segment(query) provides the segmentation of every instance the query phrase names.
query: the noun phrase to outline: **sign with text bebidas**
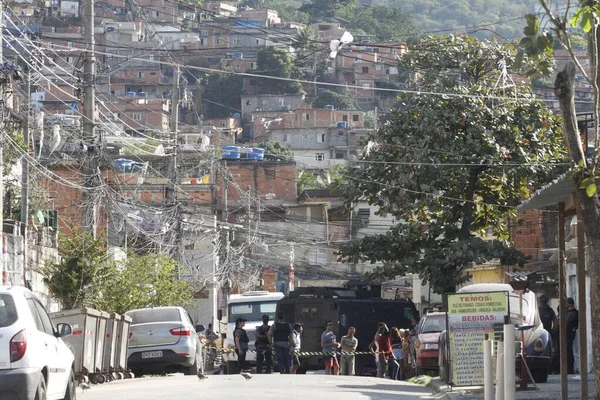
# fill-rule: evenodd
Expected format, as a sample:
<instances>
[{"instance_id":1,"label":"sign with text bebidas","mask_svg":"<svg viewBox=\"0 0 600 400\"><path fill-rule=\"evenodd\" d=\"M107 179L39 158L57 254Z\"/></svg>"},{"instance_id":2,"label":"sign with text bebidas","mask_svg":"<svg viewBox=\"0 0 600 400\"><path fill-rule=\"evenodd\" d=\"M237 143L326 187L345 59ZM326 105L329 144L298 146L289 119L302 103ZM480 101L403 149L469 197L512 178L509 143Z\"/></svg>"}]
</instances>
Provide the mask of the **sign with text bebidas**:
<instances>
[{"instance_id":1,"label":"sign with text bebidas","mask_svg":"<svg viewBox=\"0 0 600 400\"><path fill-rule=\"evenodd\" d=\"M451 386L482 386L484 382L483 363L483 342L487 332L492 338L495 329L502 329L505 316L509 315L508 292L488 292L484 293L463 293L447 295L448 310L447 315L447 333L449 341Z\"/></svg>"}]
</instances>

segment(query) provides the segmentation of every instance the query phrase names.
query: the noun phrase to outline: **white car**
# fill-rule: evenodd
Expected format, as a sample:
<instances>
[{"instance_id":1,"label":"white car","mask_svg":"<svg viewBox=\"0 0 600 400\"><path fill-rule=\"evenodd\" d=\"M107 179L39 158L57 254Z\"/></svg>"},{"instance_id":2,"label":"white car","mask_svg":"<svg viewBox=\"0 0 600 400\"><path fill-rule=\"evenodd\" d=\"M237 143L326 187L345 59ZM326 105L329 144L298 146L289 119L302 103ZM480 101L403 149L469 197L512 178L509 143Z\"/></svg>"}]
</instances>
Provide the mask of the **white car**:
<instances>
[{"instance_id":1,"label":"white car","mask_svg":"<svg viewBox=\"0 0 600 400\"><path fill-rule=\"evenodd\" d=\"M129 367L137 378L147 373L183 372L187 375L195 375L200 371L204 370L203 359L203 350L202 343L198 335L205 328L201 325L195 326L187 311L180 306L138 309L129 311L125 314L132 318L127 354Z\"/></svg>"},{"instance_id":2,"label":"white car","mask_svg":"<svg viewBox=\"0 0 600 400\"><path fill-rule=\"evenodd\" d=\"M59 324L55 327L42 304L33 293L24 287L16 286L12 287L0 287L0 399L31 400L55 400L59 399L72 400L76 398L76 388L74 370L74 355L60 337L71 334L71 327L67 324Z\"/></svg>"}]
</instances>

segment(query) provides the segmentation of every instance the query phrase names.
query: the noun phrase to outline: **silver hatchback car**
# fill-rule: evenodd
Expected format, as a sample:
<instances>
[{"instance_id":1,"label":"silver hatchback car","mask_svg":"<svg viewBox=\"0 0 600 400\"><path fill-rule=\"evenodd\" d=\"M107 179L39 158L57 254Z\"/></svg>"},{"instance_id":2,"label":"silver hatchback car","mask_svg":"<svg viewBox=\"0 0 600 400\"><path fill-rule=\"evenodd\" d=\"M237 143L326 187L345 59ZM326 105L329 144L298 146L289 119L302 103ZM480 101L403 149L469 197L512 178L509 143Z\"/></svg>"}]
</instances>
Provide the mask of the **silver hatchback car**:
<instances>
[{"instance_id":1,"label":"silver hatchback car","mask_svg":"<svg viewBox=\"0 0 600 400\"><path fill-rule=\"evenodd\" d=\"M132 318L130 329L130 336L128 344L128 365L134 374L139 377L146 373L158 373L183 372L187 375L193 375L203 370L203 353L202 344L197 334L205 329L202 325L194 326L193 322L186 310L181 307L155 307L128 311L126 314Z\"/></svg>"}]
</instances>

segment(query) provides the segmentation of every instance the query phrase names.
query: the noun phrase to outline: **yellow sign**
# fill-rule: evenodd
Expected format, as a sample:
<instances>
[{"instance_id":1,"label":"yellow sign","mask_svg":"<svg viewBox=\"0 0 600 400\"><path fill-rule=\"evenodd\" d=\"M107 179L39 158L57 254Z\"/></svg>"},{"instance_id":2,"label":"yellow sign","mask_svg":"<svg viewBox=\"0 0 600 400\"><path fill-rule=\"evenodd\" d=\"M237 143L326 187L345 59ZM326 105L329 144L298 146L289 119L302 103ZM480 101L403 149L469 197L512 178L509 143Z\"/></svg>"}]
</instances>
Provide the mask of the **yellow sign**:
<instances>
[{"instance_id":1,"label":"yellow sign","mask_svg":"<svg viewBox=\"0 0 600 400\"><path fill-rule=\"evenodd\" d=\"M495 327L500 328L504 322L504 317L508 315L508 292L487 292L485 293L469 293L451 294L447 296L448 308L448 332L451 367L451 377L452 386L482 386L484 381L483 370L483 343L486 333L493 333Z\"/></svg>"}]
</instances>

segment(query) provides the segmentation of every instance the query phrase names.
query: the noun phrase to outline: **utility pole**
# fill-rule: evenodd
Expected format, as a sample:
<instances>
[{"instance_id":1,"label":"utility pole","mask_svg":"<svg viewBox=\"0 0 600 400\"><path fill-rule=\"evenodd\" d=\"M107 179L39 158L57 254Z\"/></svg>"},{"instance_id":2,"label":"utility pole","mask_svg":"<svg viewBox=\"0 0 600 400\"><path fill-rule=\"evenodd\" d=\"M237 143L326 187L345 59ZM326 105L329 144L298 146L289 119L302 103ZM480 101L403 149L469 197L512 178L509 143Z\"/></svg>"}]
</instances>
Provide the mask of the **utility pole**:
<instances>
[{"instance_id":1,"label":"utility pole","mask_svg":"<svg viewBox=\"0 0 600 400\"><path fill-rule=\"evenodd\" d=\"M178 129L179 107L179 77L180 73L179 69L179 65L175 65L174 67L172 91L171 96L171 110L170 121L171 137L173 145L172 154L170 158L169 172L167 186L165 196L165 204L175 204L176 200L175 183L177 179L177 169Z\"/></svg>"},{"instance_id":2,"label":"utility pole","mask_svg":"<svg viewBox=\"0 0 600 400\"><path fill-rule=\"evenodd\" d=\"M26 274L28 270L28 226L29 204L28 190L29 180L29 163L27 155L22 157L22 169L21 192L21 207L20 211L21 217L21 221L23 225L23 257L24 261L23 266L23 283L26 288L28 286ZM26 67L25 75L25 90L26 94L25 119L25 123L23 135L28 148L31 149L29 140L30 134L31 106L31 72L29 67Z\"/></svg>"},{"instance_id":3,"label":"utility pole","mask_svg":"<svg viewBox=\"0 0 600 400\"><path fill-rule=\"evenodd\" d=\"M83 142L87 147L87 152L83 162L84 184L84 188L93 188L96 183L96 177L98 166L98 151L97 146L101 143L96 139L95 126L95 54L94 23L94 0L84 0L83 11L84 46L85 50L84 57L83 90L83 104L84 108L83 127ZM94 239L96 238L97 208L96 205L96 200L93 195L83 189L82 194L83 213L81 222L82 226L82 231L91 234Z\"/></svg>"},{"instance_id":4,"label":"utility pole","mask_svg":"<svg viewBox=\"0 0 600 400\"><path fill-rule=\"evenodd\" d=\"M4 247L3 216L4 205L3 203L4 195L4 179L3 168L4 164L3 151L5 139L4 138L4 121L0 119L0 284L4 284ZM5 115L4 110L6 107L6 86L2 87L0 85L0 107L2 108L2 112L0 118L4 119ZM3 55L2 46L0 46L0 66L3 61ZM0 15L3 15L3 3L0 1ZM2 29L0 29L0 44L3 39ZM0 28L2 28L1 23L0 21Z\"/></svg>"},{"instance_id":5,"label":"utility pole","mask_svg":"<svg viewBox=\"0 0 600 400\"><path fill-rule=\"evenodd\" d=\"M290 242L290 247L289 268L289 272L288 270L289 276L289 292L293 291L294 289L295 274L294 265L294 244Z\"/></svg>"}]
</instances>

